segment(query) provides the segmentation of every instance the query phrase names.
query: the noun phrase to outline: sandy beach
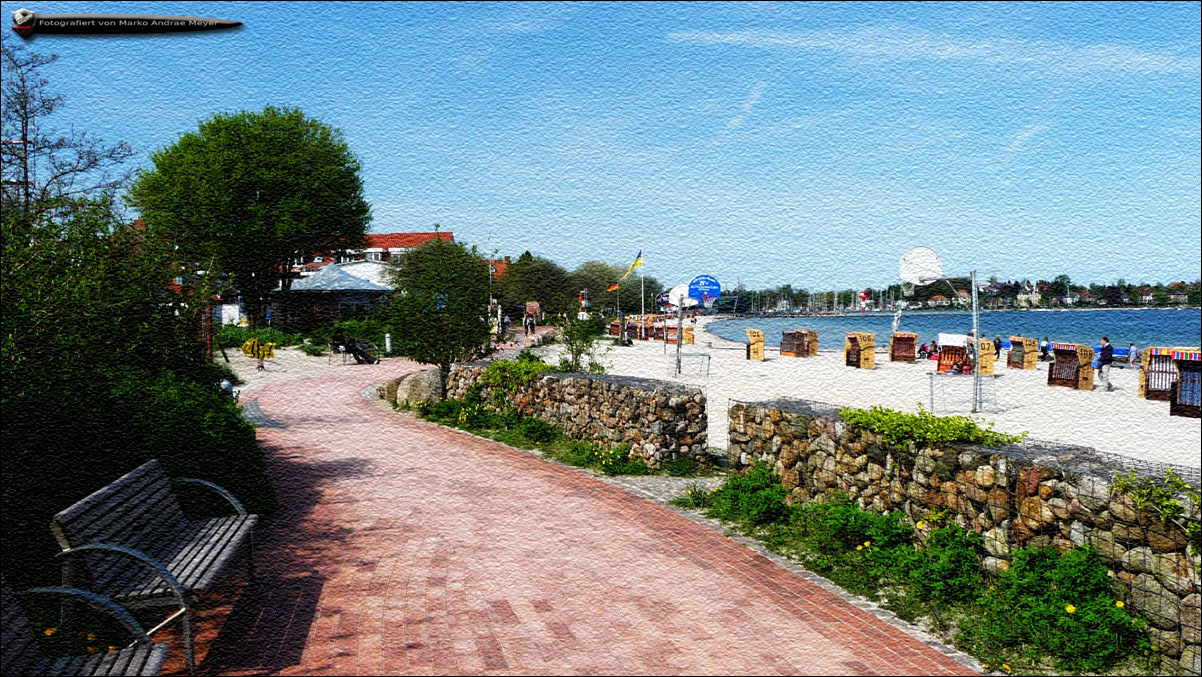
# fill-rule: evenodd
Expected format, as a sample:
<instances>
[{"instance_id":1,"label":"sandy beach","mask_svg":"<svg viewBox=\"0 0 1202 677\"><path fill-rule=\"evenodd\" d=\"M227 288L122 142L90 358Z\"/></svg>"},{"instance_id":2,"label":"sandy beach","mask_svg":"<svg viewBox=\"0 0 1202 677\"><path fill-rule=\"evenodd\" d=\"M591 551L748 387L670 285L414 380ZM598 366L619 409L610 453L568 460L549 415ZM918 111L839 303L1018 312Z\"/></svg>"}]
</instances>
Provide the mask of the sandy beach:
<instances>
[{"instance_id":1,"label":"sandy beach","mask_svg":"<svg viewBox=\"0 0 1202 677\"><path fill-rule=\"evenodd\" d=\"M1034 371L1008 370L1002 362L997 365L997 378L985 389L987 399L996 400L996 410L977 414L1003 432L1014 434L1026 431L1032 439L1093 447L1101 451L1147 461L1163 462L1201 468L1202 420L1168 416L1168 403L1137 398L1137 372L1123 368L1111 369L1112 392L1080 391L1047 385L1047 362ZM695 358L685 361L685 373L675 379L700 386L707 395L710 446L727 447L727 409L731 400L753 401L781 398L802 398L840 406L866 407L877 405L914 412L920 403L930 409L931 376L936 362L892 363L884 352L878 352L875 370L862 370L844 366L842 351L823 351L811 358L782 357L776 348L767 347L763 363L745 360L744 346L703 331L706 318L699 318L696 344L682 347L687 352L710 355L709 373L706 377L702 360ZM611 349L603 358L609 373L673 380L675 345L636 341L633 347ZM936 382L936 410L940 415L971 414L971 376L937 377ZM555 345L540 349L551 356L559 349Z\"/></svg>"},{"instance_id":2,"label":"sandy beach","mask_svg":"<svg viewBox=\"0 0 1202 677\"><path fill-rule=\"evenodd\" d=\"M889 362L885 353L878 352L876 370L861 370L844 366L841 351L823 351L811 358L782 357L774 347L765 349L765 362L746 361L743 344L729 341L704 331L706 318L699 318L696 344L684 347L685 353L710 355L708 377L701 358L686 359L684 375L673 378L675 346L637 340L632 347L610 349L602 358L609 373L686 382L701 387L707 396L710 446L724 449L727 444L727 408L732 400L752 401L782 398L802 398L840 406L866 407L877 405L913 412L921 404L930 409L932 360L912 364ZM1032 439L1086 446L1135 459L1202 468L1202 420L1168 416L1168 403L1136 398L1137 378L1133 370L1116 368L1111 371L1112 392L1080 391L1047 385L1047 362L1034 371L1009 370L999 362L996 377L986 389L988 411L976 415L1000 431L1015 434L1027 431ZM233 368L243 381L243 400L261 386L285 380L316 377L347 369L371 370L375 365L358 365L350 358L309 357L295 348L276 350L276 359L267 361L265 371L255 371L256 363L236 350L228 350ZM935 409L940 415L971 414L971 377L940 377L936 377ZM537 349L550 362L557 361L561 346L555 344ZM517 343L504 346L508 352L520 347Z\"/></svg>"}]
</instances>

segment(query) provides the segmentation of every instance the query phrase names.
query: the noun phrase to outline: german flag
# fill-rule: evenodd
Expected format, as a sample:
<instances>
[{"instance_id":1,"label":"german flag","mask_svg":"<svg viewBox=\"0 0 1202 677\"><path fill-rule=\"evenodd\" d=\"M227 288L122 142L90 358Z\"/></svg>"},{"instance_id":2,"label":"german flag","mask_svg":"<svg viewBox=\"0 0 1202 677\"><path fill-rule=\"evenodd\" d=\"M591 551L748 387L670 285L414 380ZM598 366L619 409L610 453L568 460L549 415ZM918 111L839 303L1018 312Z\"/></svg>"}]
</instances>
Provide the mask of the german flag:
<instances>
[{"instance_id":1,"label":"german flag","mask_svg":"<svg viewBox=\"0 0 1202 677\"><path fill-rule=\"evenodd\" d=\"M607 287L606 291L614 291L619 289L619 284L617 283L613 283Z\"/></svg>"}]
</instances>

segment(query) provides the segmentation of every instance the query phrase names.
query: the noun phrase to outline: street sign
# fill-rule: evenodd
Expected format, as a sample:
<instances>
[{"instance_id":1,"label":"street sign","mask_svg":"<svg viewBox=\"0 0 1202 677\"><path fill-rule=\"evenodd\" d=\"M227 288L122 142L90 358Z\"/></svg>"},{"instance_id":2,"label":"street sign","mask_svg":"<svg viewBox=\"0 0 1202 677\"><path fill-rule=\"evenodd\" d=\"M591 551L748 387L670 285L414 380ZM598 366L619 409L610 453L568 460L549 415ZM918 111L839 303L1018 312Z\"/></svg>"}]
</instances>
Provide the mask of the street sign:
<instances>
[{"instance_id":1,"label":"street sign","mask_svg":"<svg viewBox=\"0 0 1202 677\"><path fill-rule=\"evenodd\" d=\"M661 307L665 307L671 304L669 296L670 296L670 291L664 291L656 296L655 300L655 304Z\"/></svg>"},{"instance_id":2,"label":"street sign","mask_svg":"<svg viewBox=\"0 0 1202 677\"><path fill-rule=\"evenodd\" d=\"M716 298L720 296L721 288L717 279L708 275L699 275L692 280L688 286L688 296L691 298L703 303L709 298Z\"/></svg>"}]
</instances>

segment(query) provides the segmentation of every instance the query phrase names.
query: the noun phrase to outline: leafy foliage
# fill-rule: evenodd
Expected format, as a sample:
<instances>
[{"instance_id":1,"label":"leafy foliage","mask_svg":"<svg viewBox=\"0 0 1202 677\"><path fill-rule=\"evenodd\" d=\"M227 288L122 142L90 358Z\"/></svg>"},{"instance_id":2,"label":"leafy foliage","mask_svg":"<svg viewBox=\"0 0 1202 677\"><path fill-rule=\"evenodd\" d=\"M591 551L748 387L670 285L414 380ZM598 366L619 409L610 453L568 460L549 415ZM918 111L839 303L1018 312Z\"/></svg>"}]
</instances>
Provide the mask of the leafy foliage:
<instances>
[{"instance_id":1,"label":"leafy foliage","mask_svg":"<svg viewBox=\"0 0 1202 677\"><path fill-rule=\"evenodd\" d=\"M1149 645L1141 631L1145 623L1128 615L1121 601L1114 598L1106 569L1091 549L1073 550L1061 556L1052 548L1021 550L1015 554L1010 569L1002 572L995 584L985 591L978 604L979 611L969 616L961 636L961 644L976 655L992 662L1037 661L1042 655L1053 656L1059 669L1074 672L1098 671Z\"/></svg>"},{"instance_id":2,"label":"leafy foliage","mask_svg":"<svg viewBox=\"0 0 1202 677\"><path fill-rule=\"evenodd\" d=\"M714 495L709 515L716 518L758 526L782 520L786 514L785 499L788 493L773 474L771 466L758 462L741 474L731 475Z\"/></svg>"},{"instance_id":3,"label":"leafy foliage","mask_svg":"<svg viewBox=\"0 0 1202 677\"><path fill-rule=\"evenodd\" d=\"M420 363L438 365L445 379L452 363L479 359L490 352L488 323L484 316L488 303L488 263L476 253L475 249L469 250L461 244L435 238L402 255L393 270L393 282L399 293L376 315L393 335L394 350Z\"/></svg>"},{"instance_id":4,"label":"leafy foliage","mask_svg":"<svg viewBox=\"0 0 1202 677\"><path fill-rule=\"evenodd\" d=\"M952 604L970 601L977 595L983 579L980 556L983 541L977 533L967 532L955 526L948 526L932 531L923 548L919 549L911 560L908 572L909 584L917 599L938 607L946 607Z\"/></svg>"},{"instance_id":5,"label":"leafy foliage","mask_svg":"<svg viewBox=\"0 0 1202 677\"><path fill-rule=\"evenodd\" d=\"M1019 435L1008 435L994 431L992 422L983 428L971 418L962 416L939 417L928 411L919 404L919 413L913 414L873 405L869 410L846 408L840 411L840 417L849 424L863 428L883 437L890 446L902 450L910 441L920 446L965 442L976 443L991 447L1002 446L1020 441L1026 437L1026 432Z\"/></svg>"},{"instance_id":6,"label":"leafy foliage","mask_svg":"<svg viewBox=\"0 0 1202 677\"><path fill-rule=\"evenodd\" d=\"M480 384L489 390L490 396L494 402L504 402L511 396L517 393L520 387L531 382L539 374L554 370L540 359L501 360L492 360L481 376Z\"/></svg>"},{"instance_id":7,"label":"leafy foliage","mask_svg":"<svg viewBox=\"0 0 1202 677\"><path fill-rule=\"evenodd\" d=\"M1202 524L1196 519L1186 519L1182 498L1192 502L1196 515L1202 498L1202 492L1186 483L1175 470L1167 467L1163 481L1139 476L1134 467L1126 475L1116 470L1111 487L1112 494L1125 494L1131 497L1137 509L1151 511L1159 516L1163 524L1183 530L1192 553L1196 554L1202 551Z\"/></svg>"},{"instance_id":8,"label":"leafy foliage","mask_svg":"<svg viewBox=\"0 0 1202 677\"><path fill-rule=\"evenodd\" d=\"M602 356L597 354L597 342L604 332L604 326L600 314L594 314L590 320L568 320L563 327L563 342L566 354L561 357L558 367L561 372L584 372L596 374L604 373L605 367L598 359Z\"/></svg>"},{"instance_id":9,"label":"leafy foliage","mask_svg":"<svg viewBox=\"0 0 1202 677\"><path fill-rule=\"evenodd\" d=\"M199 336L199 315L205 306L163 289L171 273L170 247L118 224L106 204L79 201L72 217L58 223L39 222L22 234L12 227L13 212L4 213L3 352L3 491L2 528L15 576L31 584L52 582L41 578L58 547L46 526L53 514L151 458L159 458L169 474L196 476L214 481L233 491L253 512L271 512L275 503L252 428L215 386L227 373L208 359Z\"/></svg>"},{"instance_id":10,"label":"leafy foliage","mask_svg":"<svg viewBox=\"0 0 1202 677\"><path fill-rule=\"evenodd\" d=\"M265 323L264 299L277 284L290 285L287 271L315 253L360 246L371 214L364 197L358 162L338 131L294 109L265 108L261 113L243 112L216 115L200 123L197 131L182 135L174 144L151 155L154 168L138 175L128 192L128 202L139 210L150 234L166 236L177 246L180 259L231 275L247 306L248 316L255 327Z\"/></svg>"}]
</instances>

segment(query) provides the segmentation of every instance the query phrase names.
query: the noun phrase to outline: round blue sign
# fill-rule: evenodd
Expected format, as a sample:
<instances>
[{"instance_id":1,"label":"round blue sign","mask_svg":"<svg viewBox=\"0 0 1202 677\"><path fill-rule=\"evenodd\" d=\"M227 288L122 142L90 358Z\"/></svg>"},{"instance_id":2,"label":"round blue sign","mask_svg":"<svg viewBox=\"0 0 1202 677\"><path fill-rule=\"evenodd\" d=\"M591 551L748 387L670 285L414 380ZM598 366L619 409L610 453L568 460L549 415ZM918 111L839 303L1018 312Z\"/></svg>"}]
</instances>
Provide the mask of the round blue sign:
<instances>
[{"instance_id":1,"label":"round blue sign","mask_svg":"<svg viewBox=\"0 0 1202 677\"><path fill-rule=\"evenodd\" d=\"M709 299L715 299L719 297L721 292L721 288L717 279L708 275L700 275L695 278L689 283L688 290L689 297L697 300L703 302Z\"/></svg>"}]
</instances>

